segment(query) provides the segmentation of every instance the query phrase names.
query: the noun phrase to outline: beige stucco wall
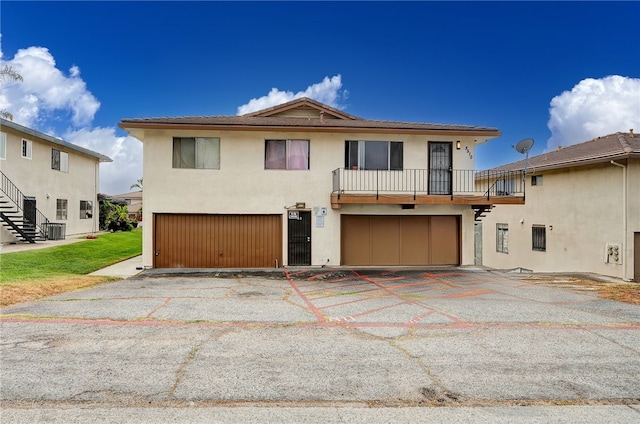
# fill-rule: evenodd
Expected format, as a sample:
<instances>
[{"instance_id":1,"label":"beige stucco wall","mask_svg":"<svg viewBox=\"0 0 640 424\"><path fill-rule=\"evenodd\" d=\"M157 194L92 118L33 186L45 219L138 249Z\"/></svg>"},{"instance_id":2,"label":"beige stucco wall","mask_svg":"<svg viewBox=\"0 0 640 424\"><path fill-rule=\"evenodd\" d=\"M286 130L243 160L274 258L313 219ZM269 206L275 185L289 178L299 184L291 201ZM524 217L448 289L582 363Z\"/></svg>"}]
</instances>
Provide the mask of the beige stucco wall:
<instances>
[{"instance_id":1,"label":"beige stucco wall","mask_svg":"<svg viewBox=\"0 0 640 424\"><path fill-rule=\"evenodd\" d=\"M66 223L66 236L89 233L98 229L97 190L99 178L99 164L98 159L32 136L18 132L6 127L2 127L2 132L6 134L6 160L0 160L0 169L18 188L26 196L32 196L36 198L36 207L52 222ZM69 153L69 173L51 169L51 152L52 148ZM93 219L80 219L80 200L93 201L94 210ZM68 211L67 220L56 220L56 199L68 199ZM32 159L22 158L21 153L22 138L32 141ZM0 241L4 243L16 241L15 237L3 227L0 231Z\"/></svg>"},{"instance_id":2,"label":"beige stucco wall","mask_svg":"<svg viewBox=\"0 0 640 424\"><path fill-rule=\"evenodd\" d=\"M511 269L520 267L538 272L589 272L626 279L633 277L633 231L640 232L640 160L631 160L627 170L627 199L626 216L624 210L623 169L608 163L598 165L537 173L543 175L543 185L532 187L530 175L526 180L526 205L498 205L482 220L483 234L483 265L499 269ZM532 229L533 224L546 225L546 252L532 251ZM509 226L508 253L496 252L496 223L505 223ZM607 243L622 244L622 264L606 263L605 252ZM628 228L623 230L625 220Z\"/></svg>"},{"instance_id":3,"label":"beige stucco wall","mask_svg":"<svg viewBox=\"0 0 640 424\"><path fill-rule=\"evenodd\" d=\"M323 227L317 227L315 220L312 224L312 265L340 265L340 214L445 214L462 215L462 264L473 264L473 215L470 207L438 205L417 207L413 210L402 210L400 205L390 206L369 205L365 206L347 205L335 210L331 208L332 170L344 167L344 140L383 140L404 142L404 168L427 168L428 141L453 141L453 169L474 169L474 138L436 136L359 134L249 131L179 131L146 130L143 136L144 198L144 214L145 230L151 228L153 213L257 214L283 214L283 258L287 258L286 210L297 202L304 202L311 212L324 207L327 211ZM172 169L172 141L174 137L220 137L220 170L194 169ZM264 144L266 139L310 139L310 170L264 170ZM153 263L153 248L152 231L143 231L143 264L149 268ZM456 151L455 140L462 140L462 148Z\"/></svg>"},{"instance_id":4,"label":"beige stucco wall","mask_svg":"<svg viewBox=\"0 0 640 424\"><path fill-rule=\"evenodd\" d=\"M633 279L634 275L640 275L640 263L634 263L634 234L640 234L640 159L631 159L627 165L626 183L627 197L626 236L624 241L625 261L623 265L625 272L624 279Z\"/></svg>"}]
</instances>

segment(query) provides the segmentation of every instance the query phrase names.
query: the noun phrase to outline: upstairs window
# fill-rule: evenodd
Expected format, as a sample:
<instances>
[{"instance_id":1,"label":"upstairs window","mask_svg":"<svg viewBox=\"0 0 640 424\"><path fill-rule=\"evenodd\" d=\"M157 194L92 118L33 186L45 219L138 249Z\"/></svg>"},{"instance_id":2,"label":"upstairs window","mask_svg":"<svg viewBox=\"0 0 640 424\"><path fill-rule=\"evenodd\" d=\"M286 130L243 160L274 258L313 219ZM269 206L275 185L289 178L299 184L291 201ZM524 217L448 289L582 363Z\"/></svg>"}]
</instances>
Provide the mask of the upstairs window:
<instances>
[{"instance_id":1,"label":"upstairs window","mask_svg":"<svg viewBox=\"0 0 640 424\"><path fill-rule=\"evenodd\" d=\"M22 139L21 154L22 157L27 159L31 159L32 157L32 143L30 140Z\"/></svg>"},{"instance_id":2,"label":"upstairs window","mask_svg":"<svg viewBox=\"0 0 640 424\"><path fill-rule=\"evenodd\" d=\"M0 133L0 160L5 160L6 158L6 134L1 132Z\"/></svg>"},{"instance_id":3,"label":"upstairs window","mask_svg":"<svg viewBox=\"0 0 640 424\"><path fill-rule=\"evenodd\" d=\"M216 137L208 138L179 138L177 137L173 139L173 168L211 169L220 169L220 139Z\"/></svg>"},{"instance_id":4,"label":"upstairs window","mask_svg":"<svg viewBox=\"0 0 640 424\"><path fill-rule=\"evenodd\" d=\"M546 251L546 227L543 225L532 225L532 250L537 251Z\"/></svg>"},{"instance_id":5,"label":"upstairs window","mask_svg":"<svg viewBox=\"0 0 640 424\"><path fill-rule=\"evenodd\" d=\"M93 215L93 202L91 201L87 201L81 200L80 203L80 219L91 219Z\"/></svg>"},{"instance_id":6,"label":"upstairs window","mask_svg":"<svg viewBox=\"0 0 640 424\"><path fill-rule=\"evenodd\" d=\"M307 170L309 169L309 140L265 140L265 169Z\"/></svg>"},{"instance_id":7,"label":"upstairs window","mask_svg":"<svg viewBox=\"0 0 640 424\"><path fill-rule=\"evenodd\" d=\"M51 166L53 170L57 170L63 172L68 172L68 163L69 165L68 157L68 153L60 151L56 149L52 149Z\"/></svg>"},{"instance_id":8,"label":"upstairs window","mask_svg":"<svg viewBox=\"0 0 640 424\"><path fill-rule=\"evenodd\" d=\"M375 141L347 140L345 143L345 168L353 170L361 169L362 170L403 170L403 143L390 141Z\"/></svg>"}]
</instances>

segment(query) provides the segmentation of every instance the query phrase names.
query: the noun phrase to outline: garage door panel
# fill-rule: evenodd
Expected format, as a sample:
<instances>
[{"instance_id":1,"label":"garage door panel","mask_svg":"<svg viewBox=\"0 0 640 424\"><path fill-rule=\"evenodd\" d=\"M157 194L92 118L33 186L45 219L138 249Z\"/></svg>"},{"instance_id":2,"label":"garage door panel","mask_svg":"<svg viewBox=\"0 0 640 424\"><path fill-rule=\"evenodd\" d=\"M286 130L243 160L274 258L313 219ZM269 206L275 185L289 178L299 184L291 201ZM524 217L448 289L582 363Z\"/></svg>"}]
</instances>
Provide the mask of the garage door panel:
<instances>
[{"instance_id":1,"label":"garage door panel","mask_svg":"<svg viewBox=\"0 0 640 424\"><path fill-rule=\"evenodd\" d=\"M372 264L400 264L400 217L392 216L375 216L370 218L371 244L371 258Z\"/></svg>"},{"instance_id":2,"label":"garage door panel","mask_svg":"<svg viewBox=\"0 0 640 424\"><path fill-rule=\"evenodd\" d=\"M183 267L190 268L273 267L277 261L282 264L282 215L201 215L179 214L155 214L154 219L154 250L158 253L154 258L154 266L160 268L170 268Z\"/></svg>"},{"instance_id":3,"label":"garage door panel","mask_svg":"<svg viewBox=\"0 0 640 424\"><path fill-rule=\"evenodd\" d=\"M431 261L432 265L455 265L459 264L459 244L458 217L454 216L431 216L431 223L432 247L433 245Z\"/></svg>"},{"instance_id":4,"label":"garage door panel","mask_svg":"<svg viewBox=\"0 0 640 424\"><path fill-rule=\"evenodd\" d=\"M460 229L458 216L387 216L365 215L341 215L341 265L378 265L382 266L405 265L456 265L460 263Z\"/></svg>"},{"instance_id":5,"label":"garage door panel","mask_svg":"<svg viewBox=\"0 0 640 424\"><path fill-rule=\"evenodd\" d=\"M342 263L350 264L371 265L371 251L370 228L370 223L369 219L361 219L364 217L346 215L342 215L341 219L342 243L341 249L343 253Z\"/></svg>"},{"instance_id":6,"label":"garage door panel","mask_svg":"<svg viewBox=\"0 0 640 424\"><path fill-rule=\"evenodd\" d=\"M430 263L429 228L429 217L425 216L409 216L402 219L400 228L401 234L400 256L402 265L421 265Z\"/></svg>"}]
</instances>

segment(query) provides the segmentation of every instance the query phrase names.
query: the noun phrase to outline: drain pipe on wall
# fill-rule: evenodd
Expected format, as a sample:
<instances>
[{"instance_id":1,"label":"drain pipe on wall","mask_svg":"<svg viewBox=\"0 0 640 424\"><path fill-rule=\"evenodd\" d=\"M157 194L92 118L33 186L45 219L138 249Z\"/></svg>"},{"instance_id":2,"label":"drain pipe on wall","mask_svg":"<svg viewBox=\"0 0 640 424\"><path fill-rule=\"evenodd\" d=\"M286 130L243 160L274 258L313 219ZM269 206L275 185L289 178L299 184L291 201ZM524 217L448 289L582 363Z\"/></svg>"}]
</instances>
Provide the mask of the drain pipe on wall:
<instances>
[{"instance_id":1,"label":"drain pipe on wall","mask_svg":"<svg viewBox=\"0 0 640 424\"><path fill-rule=\"evenodd\" d=\"M622 248L623 268L623 281L630 281L627 276L627 260L629 259L627 256L627 246L628 244L626 239L627 235L627 166L616 162L611 159L610 163L615 166L619 167L623 169L623 226Z\"/></svg>"}]
</instances>

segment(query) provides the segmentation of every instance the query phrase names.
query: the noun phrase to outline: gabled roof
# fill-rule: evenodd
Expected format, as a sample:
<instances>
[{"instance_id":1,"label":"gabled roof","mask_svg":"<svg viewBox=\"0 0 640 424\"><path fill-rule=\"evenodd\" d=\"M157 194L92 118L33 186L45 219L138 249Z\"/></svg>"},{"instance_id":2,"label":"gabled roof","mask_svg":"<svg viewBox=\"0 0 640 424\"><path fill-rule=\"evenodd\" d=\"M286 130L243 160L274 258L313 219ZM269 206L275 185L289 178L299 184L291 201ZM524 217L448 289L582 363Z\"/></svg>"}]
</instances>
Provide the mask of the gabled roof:
<instances>
[{"instance_id":1,"label":"gabled roof","mask_svg":"<svg viewBox=\"0 0 640 424\"><path fill-rule=\"evenodd\" d=\"M74 144L67 142L63 140L18 124L4 119L0 117L0 127L7 127L28 135L34 137L42 139L70 150L73 150L93 157L99 160L99 162L112 162L112 159L99 153Z\"/></svg>"},{"instance_id":2,"label":"gabled roof","mask_svg":"<svg viewBox=\"0 0 640 424\"><path fill-rule=\"evenodd\" d=\"M328 119L344 119L351 120L362 119L349 114L309 98L304 97L293 100L289 102L268 108L243 115L244 116L249 116L272 117L281 115L285 112L295 109L308 113L302 117L318 115L314 117L321 117ZM315 111L315 114L309 113L309 111Z\"/></svg>"},{"instance_id":3,"label":"gabled roof","mask_svg":"<svg viewBox=\"0 0 640 424\"><path fill-rule=\"evenodd\" d=\"M561 148L529 158L528 168L534 168L538 170L565 168L589 164L636 157L640 158L640 136L632 133L623 133L619 132L581 143ZM498 171L517 171L525 169L525 159L492 169Z\"/></svg>"},{"instance_id":4,"label":"gabled roof","mask_svg":"<svg viewBox=\"0 0 640 424\"><path fill-rule=\"evenodd\" d=\"M466 135L484 137L479 142L502 135L497 128L476 126L440 124L396 121L368 120L354 116L308 98L300 98L284 104L239 116L206 116L184 117L166 117L123 119L118 125L132 134L135 130L154 129L207 129L230 130L266 130L324 132L364 132L406 134L439 134Z\"/></svg>"}]
</instances>

